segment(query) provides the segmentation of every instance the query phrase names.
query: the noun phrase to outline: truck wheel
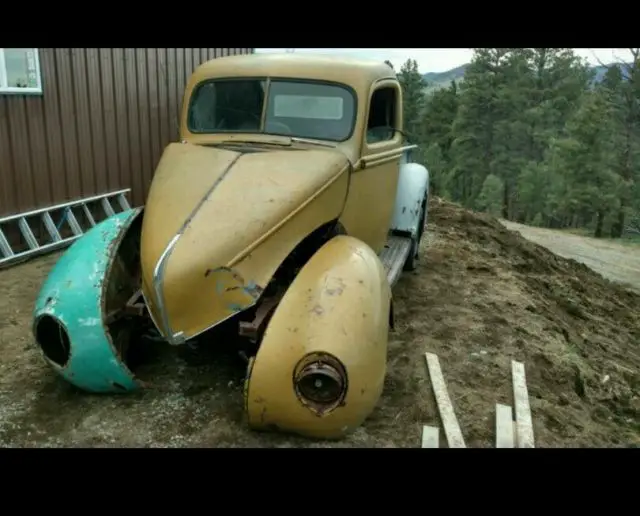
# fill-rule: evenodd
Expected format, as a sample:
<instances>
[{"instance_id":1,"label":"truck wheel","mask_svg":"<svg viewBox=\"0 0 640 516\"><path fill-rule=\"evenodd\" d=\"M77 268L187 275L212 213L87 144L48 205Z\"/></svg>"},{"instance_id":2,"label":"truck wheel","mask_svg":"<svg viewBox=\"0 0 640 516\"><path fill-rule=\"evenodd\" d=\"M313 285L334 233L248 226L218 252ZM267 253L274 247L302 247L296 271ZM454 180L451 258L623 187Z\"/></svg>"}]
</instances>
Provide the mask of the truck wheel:
<instances>
[{"instance_id":1,"label":"truck wheel","mask_svg":"<svg viewBox=\"0 0 640 516\"><path fill-rule=\"evenodd\" d=\"M425 197L422 204L417 235L412 240L410 251L405 263L404 268L405 271L412 271L416 269L419 256L419 249L421 240L424 230L426 211L426 205L427 201Z\"/></svg>"}]
</instances>

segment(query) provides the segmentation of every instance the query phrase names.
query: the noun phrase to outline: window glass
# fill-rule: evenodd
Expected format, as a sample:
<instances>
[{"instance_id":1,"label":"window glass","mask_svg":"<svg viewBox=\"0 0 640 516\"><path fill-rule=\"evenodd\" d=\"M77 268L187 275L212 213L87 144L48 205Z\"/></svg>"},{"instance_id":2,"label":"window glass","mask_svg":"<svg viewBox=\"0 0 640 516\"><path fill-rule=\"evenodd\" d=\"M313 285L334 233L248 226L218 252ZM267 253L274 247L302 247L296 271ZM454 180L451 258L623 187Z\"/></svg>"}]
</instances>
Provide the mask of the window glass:
<instances>
[{"instance_id":1,"label":"window glass","mask_svg":"<svg viewBox=\"0 0 640 516\"><path fill-rule=\"evenodd\" d=\"M220 81L211 81L204 83L198 87L193 96L188 117L190 129L195 132L205 133L226 132L259 132L264 99L265 82L260 80L222 80Z\"/></svg>"},{"instance_id":2,"label":"window glass","mask_svg":"<svg viewBox=\"0 0 640 516\"><path fill-rule=\"evenodd\" d=\"M188 123L191 131L199 133L233 132L266 133L324 140L342 141L350 136L355 120L355 98L351 91L345 87L315 82L273 80L270 85L269 98L265 100L266 81L261 79L234 79L230 80L213 80L202 83L195 91L189 108ZM264 107L266 109L264 127L261 126Z\"/></svg>"},{"instance_id":3,"label":"window glass","mask_svg":"<svg viewBox=\"0 0 640 516\"><path fill-rule=\"evenodd\" d=\"M273 80L271 84L268 101L265 132L270 133L325 140L342 141L350 137L355 119L355 99L351 91L345 87L331 84L309 82Z\"/></svg>"},{"instance_id":4,"label":"window glass","mask_svg":"<svg viewBox=\"0 0 640 516\"><path fill-rule=\"evenodd\" d=\"M7 87L18 88L38 88L38 74L34 49L24 48L4 48L4 56Z\"/></svg>"},{"instance_id":5,"label":"window glass","mask_svg":"<svg viewBox=\"0 0 640 516\"><path fill-rule=\"evenodd\" d=\"M397 103L396 90L392 87L382 87L374 92L371 99L367 129L367 143L375 143L385 141L392 140L395 134L396 101Z\"/></svg>"},{"instance_id":6,"label":"window glass","mask_svg":"<svg viewBox=\"0 0 640 516\"><path fill-rule=\"evenodd\" d=\"M304 118L308 118L324 120L341 120L344 115L344 103L342 97L330 97L294 95L274 95L274 117Z\"/></svg>"}]
</instances>

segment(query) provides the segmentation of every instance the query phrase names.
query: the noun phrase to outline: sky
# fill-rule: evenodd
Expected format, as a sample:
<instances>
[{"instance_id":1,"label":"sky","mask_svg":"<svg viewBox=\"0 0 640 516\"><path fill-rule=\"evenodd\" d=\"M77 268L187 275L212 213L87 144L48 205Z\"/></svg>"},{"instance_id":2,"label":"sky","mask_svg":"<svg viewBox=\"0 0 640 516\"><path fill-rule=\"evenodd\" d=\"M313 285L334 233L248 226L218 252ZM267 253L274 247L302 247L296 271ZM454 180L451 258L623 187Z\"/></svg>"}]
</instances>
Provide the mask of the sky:
<instances>
[{"instance_id":1,"label":"sky","mask_svg":"<svg viewBox=\"0 0 640 516\"><path fill-rule=\"evenodd\" d=\"M389 60L397 70L408 59L415 59L421 73L436 72L443 72L469 62L472 56L472 50L463 48L371 48L367 49L357 48L298 48L294 49L274 48L257 48L255 52L284 52L288 50L293 50L297 53L311 53L340 56L341 55L364 59L370 59L382 61ZM585 58L593 65L599 64L598 59L605 64L624 59L631 54L627 49L601 48L577 48L575 53Z\"/></svg>"}]
</instances>

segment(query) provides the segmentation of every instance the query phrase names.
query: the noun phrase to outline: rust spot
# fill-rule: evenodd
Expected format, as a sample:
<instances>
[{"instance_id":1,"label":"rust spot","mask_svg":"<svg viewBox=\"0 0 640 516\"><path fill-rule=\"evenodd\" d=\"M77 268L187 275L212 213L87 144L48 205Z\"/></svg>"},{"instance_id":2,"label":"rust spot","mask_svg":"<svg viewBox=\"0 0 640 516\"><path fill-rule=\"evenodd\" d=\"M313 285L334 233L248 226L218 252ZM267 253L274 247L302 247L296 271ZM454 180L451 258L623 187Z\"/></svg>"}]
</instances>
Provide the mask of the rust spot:
<instances>
[{"instance_id":1,"label":"rust spot","mask_svg":"<svg viewBox=\"0 0 640 516\"><path fill-rule=\"evenodd\" d=\"M230 273L234 279L240 283L244 283L244 279L235 271L229 268L225 267L222 267L217 270L219 270L226 271Z\"/></svg>"},{"instance_id":2,"label":"rust spot","mask_svg":"<svg viewBox=\"0 0 640 516\"><path fill-rule=\"evenodd\" d=\"M249 338L256 342L261 338L271 317L277 306L284 292L282 292L276 295L266 298L258 305L253 321L239 321L239 335Z\"/></svg>"}]
</instances>

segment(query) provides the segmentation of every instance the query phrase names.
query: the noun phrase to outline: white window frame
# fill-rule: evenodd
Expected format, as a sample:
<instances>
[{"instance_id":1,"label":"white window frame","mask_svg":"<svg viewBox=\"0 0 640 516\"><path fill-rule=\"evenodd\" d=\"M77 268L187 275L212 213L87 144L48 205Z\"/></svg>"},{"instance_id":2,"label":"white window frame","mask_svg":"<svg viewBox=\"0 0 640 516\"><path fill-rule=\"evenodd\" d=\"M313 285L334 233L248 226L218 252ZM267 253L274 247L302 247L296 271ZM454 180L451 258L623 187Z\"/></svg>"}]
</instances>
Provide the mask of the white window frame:
<instances>
[{"instance_id":1,"label":"white window frame","mask_svg":"<svg viewBox=\"0 0 640 516\"><path fill-rule=\"evenodd\" d=\"M42 86L42 78L39 57L39 53L37 48L32 49L34 53L35 66L37 82L37 87L28 87L24 88L18 87L9 87L7 84L7 78L6 73L4 48L0 48L0 95L9 94L36 95L40 95L43 93Z\"/></svg>"}]
</instances>

